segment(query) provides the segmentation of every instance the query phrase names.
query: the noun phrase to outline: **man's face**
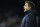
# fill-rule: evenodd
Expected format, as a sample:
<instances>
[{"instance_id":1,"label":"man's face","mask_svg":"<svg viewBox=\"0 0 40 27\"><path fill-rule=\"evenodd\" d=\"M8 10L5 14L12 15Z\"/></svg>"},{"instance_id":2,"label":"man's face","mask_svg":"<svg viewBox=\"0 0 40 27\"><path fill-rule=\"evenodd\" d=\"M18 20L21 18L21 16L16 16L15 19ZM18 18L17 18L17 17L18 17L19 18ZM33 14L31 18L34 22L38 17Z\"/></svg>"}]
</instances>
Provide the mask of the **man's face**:
<instances>
[{"instance_id":1,"label":"man's face","mask_svg":"<svg viewBox=\"0 0 40 27\"><path fill-rule=\"evenodd\" d=\"M24 12L28 11L29 9L28 3L25 3L24 8Z\"/></svg>"}]
</instances>

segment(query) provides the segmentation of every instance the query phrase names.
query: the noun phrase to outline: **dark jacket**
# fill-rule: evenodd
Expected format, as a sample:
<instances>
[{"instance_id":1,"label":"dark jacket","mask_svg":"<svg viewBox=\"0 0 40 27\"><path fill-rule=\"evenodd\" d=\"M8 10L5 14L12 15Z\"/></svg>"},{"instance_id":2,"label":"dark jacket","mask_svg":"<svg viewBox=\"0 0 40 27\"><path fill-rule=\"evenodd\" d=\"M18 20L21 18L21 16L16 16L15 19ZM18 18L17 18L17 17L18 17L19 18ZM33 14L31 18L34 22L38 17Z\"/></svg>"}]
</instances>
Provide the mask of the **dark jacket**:
<instances>
[{"instance_id":1,"label":"dark jacket","mask_svg":"<svg viewBox=\"0 0 40 27\"><path fill-rule=\"evenodd\" d=\"M30 11L26 12L26 14L23 19L21 25L21 27L37 27L36 16L36 11L34 10L28 10Z\"/></svg>"}]
</instances>

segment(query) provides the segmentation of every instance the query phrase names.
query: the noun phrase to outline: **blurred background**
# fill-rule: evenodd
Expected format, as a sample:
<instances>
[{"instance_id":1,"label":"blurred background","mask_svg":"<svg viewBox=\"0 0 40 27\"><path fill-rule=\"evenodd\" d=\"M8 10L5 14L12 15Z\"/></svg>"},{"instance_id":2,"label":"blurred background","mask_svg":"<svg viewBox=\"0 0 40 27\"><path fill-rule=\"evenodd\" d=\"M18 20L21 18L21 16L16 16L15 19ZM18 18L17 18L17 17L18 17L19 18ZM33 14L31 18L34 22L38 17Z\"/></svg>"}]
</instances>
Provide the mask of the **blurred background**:
<instances>
[{"instance_id":1,"label":"blurred background","mask_svg":"<svg viewBox=\"0 0 40 27\"><path fill-rule=\"evenodd\" d=\"M34 2L36 6L35 9L36 9L38 13L37 13L39 17L40 15L40 1L38 0L0 0L0 27L20 27L21 22L23 17L24 17L25 14L23 10L24 2L27 1L33 1Z\"/></svg>"}]
</instances>

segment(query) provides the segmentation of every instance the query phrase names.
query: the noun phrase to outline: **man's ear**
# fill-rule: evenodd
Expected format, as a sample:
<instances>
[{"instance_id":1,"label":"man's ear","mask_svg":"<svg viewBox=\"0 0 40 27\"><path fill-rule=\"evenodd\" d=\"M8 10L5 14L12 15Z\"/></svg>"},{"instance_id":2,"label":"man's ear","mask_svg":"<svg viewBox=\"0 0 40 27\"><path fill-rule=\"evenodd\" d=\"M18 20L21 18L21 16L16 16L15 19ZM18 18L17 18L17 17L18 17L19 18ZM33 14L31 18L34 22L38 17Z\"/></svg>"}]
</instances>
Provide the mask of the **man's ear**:
<instances>
[{"instance_id":1,"label":"man's ear","mask_svg":"<svg viewBox=\"0 0 40 27\"><path fill-rule=\"evenodd\" d=\"M31 9L31 6L29 6L29 9Z\"/></svg>"}]
</instances>

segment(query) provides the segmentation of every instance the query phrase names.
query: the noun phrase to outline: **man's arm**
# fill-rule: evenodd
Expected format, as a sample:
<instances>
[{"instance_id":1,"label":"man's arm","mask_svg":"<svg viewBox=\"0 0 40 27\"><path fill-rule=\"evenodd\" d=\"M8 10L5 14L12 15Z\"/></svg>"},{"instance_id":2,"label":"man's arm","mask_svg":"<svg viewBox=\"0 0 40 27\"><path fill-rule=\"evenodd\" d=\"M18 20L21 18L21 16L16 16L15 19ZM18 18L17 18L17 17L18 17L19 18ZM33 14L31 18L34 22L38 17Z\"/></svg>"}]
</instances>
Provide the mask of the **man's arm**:
<instances>
[{"instance_id":1,"label":"man's arm","mask_svg":"<svg viewBox=\"0 0 40 27\"><path fill-rule=\"evenodd\" d=\"M25 27L36 27L36 16L34 14L30 14L29 16L28 14L28 20L26 20L26 22Z\"/></svg>"}]
</instances>

